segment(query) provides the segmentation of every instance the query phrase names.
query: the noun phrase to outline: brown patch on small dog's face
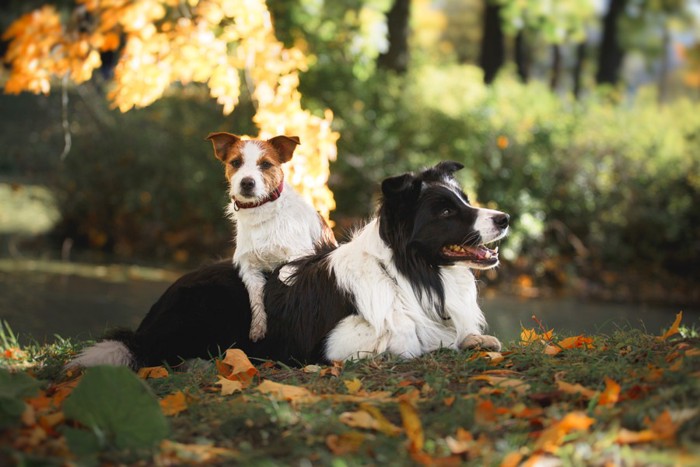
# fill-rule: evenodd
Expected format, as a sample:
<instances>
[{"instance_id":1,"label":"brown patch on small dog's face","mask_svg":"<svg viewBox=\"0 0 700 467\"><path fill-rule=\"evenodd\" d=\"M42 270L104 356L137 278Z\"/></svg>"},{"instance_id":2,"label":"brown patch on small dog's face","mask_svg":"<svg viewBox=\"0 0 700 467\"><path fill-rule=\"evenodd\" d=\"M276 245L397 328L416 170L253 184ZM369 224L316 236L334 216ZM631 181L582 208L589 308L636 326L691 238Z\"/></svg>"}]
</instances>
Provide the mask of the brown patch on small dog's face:
<instances>
[{"instance_id":1,"label":"brown patch on small dog's face","mask_svg":"<svg viewBox=\"0 0 700 467\"><path fill-rule=\"evenodd\" d=\"M249 200L256 198L263 198L279 187L283 180L284 174L281 165L290 160L299 141L297 137L278 136L266 141L256 140L243 140L239 137L228 133L212 133L206 138L213 143L216 157L224 163L226 177L230 185L230 193L232 197Z\"/></svg>"}]
</instances>

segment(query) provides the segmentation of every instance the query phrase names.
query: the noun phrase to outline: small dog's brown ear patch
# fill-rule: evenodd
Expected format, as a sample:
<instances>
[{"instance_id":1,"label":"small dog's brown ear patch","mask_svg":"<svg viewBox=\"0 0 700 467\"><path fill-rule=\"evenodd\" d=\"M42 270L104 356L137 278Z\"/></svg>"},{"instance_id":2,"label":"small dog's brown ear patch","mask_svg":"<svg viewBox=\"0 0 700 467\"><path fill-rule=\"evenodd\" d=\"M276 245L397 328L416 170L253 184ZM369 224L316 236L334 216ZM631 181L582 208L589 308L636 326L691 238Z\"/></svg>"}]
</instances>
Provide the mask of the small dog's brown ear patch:
<instances>
[{"instance_id":1,"label":"small dog's brown ear patch","mask_svg":"<svg viewBox=\"0 0 700 467\"><path fill-rule=\"evenodd\" d=\"M288 136L280 135L267 140L276 150L279 155L281 164L287 162L292 158L296 146L300 144L300 139L296 136Z\"/></svg>"},{"instance_id":2,"label":"small dog's brown ear patch","mask_svg":"<svg viewBox=\"0 0 700 467\"><path fill-rule=\"evenodd\" d=\"M230 147L232 146L241 140L239 136L224 132L218 132L214 133L210 133L205 140L211 141L213 145L216 157L222 161L225 161Z\"/></svg>"}]
</instances>

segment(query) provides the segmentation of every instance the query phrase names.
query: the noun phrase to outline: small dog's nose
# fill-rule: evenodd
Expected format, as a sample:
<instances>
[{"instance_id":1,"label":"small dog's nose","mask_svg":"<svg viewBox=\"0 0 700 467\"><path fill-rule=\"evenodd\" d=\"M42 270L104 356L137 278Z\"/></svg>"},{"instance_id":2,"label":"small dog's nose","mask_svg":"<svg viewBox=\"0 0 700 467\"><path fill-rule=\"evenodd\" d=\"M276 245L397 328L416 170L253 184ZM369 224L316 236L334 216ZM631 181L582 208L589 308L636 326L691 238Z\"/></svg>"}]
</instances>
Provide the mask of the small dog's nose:
<instances>
[{"instance_id":1,"label":"small dog's nose","mask_svg":"<svg viewBox=\"0 0 700 467\"><path fill-rule=\"evenodd\" d=\"M255 188L255 184L256 184L254 179L250 177L246 177L241 180L240 185L242 190L246 192L250 192L251 191Z\"/></svg>"},{"instance_id":2,"label":"small dog's nose","mask_svg":"<svg viewBox=\"0 0 700 467\"><path fill-rule=\"evenodd\" d=\"M493 216L493 221L496 226L501 229L503 229L507 228L509 224L509 220L510 216L507 214L503 213L498 215Z\"/></svg>"}]
</instances>

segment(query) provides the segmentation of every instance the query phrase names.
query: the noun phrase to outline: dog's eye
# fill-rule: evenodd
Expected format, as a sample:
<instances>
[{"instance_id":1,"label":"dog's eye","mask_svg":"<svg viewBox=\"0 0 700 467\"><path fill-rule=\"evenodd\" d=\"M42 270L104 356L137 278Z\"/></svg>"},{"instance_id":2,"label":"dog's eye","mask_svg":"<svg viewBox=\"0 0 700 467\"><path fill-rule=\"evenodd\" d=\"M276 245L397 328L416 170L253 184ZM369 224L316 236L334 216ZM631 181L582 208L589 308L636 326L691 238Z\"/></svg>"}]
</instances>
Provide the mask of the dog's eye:
<instances>
[{"instance_id":1,"label":"dog's eye","mask_svg":"<svg viewBox=\"0 0 700 467\"><path fill-rule=\"evenodd\" d=\"M236 169L241 167L242 163L241 159L235 159L229 163L233 168L237 168Z\"/></svg>"},{"instance_id":2,"label":"dog's eye","mask_svg":"<svg viewBox=\"0 0 700 467\"><path fill-rule=\"evenodd\" d=\"M268 161L264 161L259 164L259 165L261 169L266 170L271 168L273 164Z\"/></svg>"},{"instance_id":3,"label":"dog's eye","mask_svg":"<svg viewBox=\"0 0 700 467\"><path fill-rule=\"evenodd\" d=\"M445 217L449 217L455 214L455 210L451 208L444 208L440 213L440 217L447 218Z\"/></svg>"}]
</instances>

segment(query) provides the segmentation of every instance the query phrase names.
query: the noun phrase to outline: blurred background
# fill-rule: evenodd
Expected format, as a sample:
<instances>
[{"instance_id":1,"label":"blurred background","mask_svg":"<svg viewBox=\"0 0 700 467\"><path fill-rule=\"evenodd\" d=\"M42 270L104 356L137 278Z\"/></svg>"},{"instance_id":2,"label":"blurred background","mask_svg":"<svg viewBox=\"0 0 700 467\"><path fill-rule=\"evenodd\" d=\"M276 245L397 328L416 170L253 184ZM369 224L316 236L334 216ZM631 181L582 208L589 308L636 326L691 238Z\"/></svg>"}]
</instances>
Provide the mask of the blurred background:
<instances>
[{"instance_id":1,"label":"blurred background","mask_svg":"<svg viewBox=\"0 0 700 467\"><path fill-rule=\"evenodd\" d=\"M505 340L517 336L521 325L533 327L533 313L548 327L575 332L608 332L619 326L646 326L651 333L670 323L681 308L689 327L700 323L700 0L347 0L247 1L247 15L269 9L274 35L287 49L304 54L297 88L302 108L315 118L326 119L337 134L337 160L331 163L328 182L336 203L330 215L340 239L373 213L380 179L450 158L467 166L458 175L474 203L511 213L513 232L500 246L502 266L481 276L483 307L493 331ZM36 94L15 89L19 73L11 44L31 26L23 52L44 48L50 56L57 47L42 45L42 32L23 15L50 5L65 26L46 30L64 36L99 30L109 18L95 14L101 4L161 8L177 25L195 21L206 0L55 1L9 0L0 5L1 55L0 81L6 92L0 96L0 315L15 331L42 340L55 334L93 339L109 326L135 326L171 281L187 270L232 254L231 225L222 212L227 201L222 169L204 138L211 130L257 135L260 129L260 101L250 80L257 70L243 67L236 79L242 82L233 111L224 113L205 83L171 84L151 103L122 113L108 95L123 77L118 68L126 34L143 34L141 17L115 17L124 26L112 45L96 47L91 72L82 79L42 78ZM41 76L41 64L29 62L23 72ZM211 0L224 9L239 8L224 0ZM231 24L244 24L233 12ZM213 34L227 30L222 21ZM163 45L176 50L182 42ZM193 58L190 73L200 65ZM165 32L162 18L154 22Z\"/></svg>"}]
</instances>

